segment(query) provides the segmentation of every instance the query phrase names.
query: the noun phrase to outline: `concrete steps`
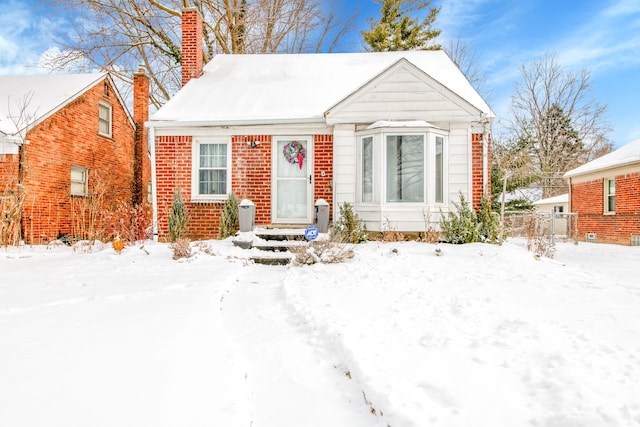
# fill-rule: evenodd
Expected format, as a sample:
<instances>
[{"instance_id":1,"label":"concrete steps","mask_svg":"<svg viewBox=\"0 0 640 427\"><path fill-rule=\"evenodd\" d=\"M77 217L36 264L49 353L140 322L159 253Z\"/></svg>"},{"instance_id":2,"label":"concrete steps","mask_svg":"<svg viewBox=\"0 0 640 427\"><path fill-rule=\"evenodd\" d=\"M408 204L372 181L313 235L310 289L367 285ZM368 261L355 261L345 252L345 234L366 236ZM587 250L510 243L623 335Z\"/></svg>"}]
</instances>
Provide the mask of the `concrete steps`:
<instances>
[{"instance_id":1,"label":"concrete steps","mask_svg":"<svg viewBox=\"0 0 640 427\"><path fill-rule=\"evenodd\" d=\"M234 245L246 249L256 249L261 254L251 254L248 258L257 264L270 265L286 265L291 263L294 257L289 248L309 245L304 236L304 229L288 229L257 229L250 233L240 233L233 241Z\"/></svg>"}]
</instances>

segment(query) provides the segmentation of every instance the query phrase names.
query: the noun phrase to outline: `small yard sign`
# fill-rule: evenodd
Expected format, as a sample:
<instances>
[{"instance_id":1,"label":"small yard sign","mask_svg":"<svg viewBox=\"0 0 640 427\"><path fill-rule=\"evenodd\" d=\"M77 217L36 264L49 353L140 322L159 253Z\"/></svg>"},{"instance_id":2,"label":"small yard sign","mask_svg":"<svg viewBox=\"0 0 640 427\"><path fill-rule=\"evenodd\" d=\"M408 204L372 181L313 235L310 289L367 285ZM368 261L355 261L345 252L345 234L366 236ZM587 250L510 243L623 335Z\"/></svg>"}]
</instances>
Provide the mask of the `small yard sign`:
<instances>
[{"instance_id":1,"label":"small yard sign","mask_svg":"<svg viewBox=\"0 0 640 427\"><path fill-rule=\"evenodd\" d=\"M318 228L314 226L310 226L305 229L304 235L306 239L306 240L311 241L315 240L318 237L319 233Z\"/></svg>"}]
</instances>

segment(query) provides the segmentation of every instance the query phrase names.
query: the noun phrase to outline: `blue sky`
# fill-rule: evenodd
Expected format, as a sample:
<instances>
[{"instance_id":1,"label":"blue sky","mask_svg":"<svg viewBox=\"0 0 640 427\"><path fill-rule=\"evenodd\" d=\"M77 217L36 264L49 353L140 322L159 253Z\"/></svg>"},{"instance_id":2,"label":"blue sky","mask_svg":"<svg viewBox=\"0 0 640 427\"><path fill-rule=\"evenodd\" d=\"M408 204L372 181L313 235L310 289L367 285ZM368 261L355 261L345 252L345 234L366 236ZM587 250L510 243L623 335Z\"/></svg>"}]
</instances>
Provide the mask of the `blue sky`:
<instances>
[{"instance_id":1,"label":"blue sky","mask_svg":"<svg viewBox=\"0 0 640 427\"><path fill-rule=\"evenodd\" d=\"M560 64L569 70L577 72L585 68L591 72L593 86L592 97L608 106L608 119L614 130L608 135L617 147L640 137L640 0L613 0L605 1L583 0L434 0L433 5L443 5L435 26L442 29L441 44L446 44L447 40L460 38L475 51L481 69L487 77L481 91L500 119L507 118L514 83L518 80L521 66L539 58L549 51L556 52ZM0 75L43 72L36 67L42 54L53 47L53 31L64 27L64 19L52 14L36 0L0 0ZM359 31L368 27L366 17L377 16L378 6L370 0L348 0L353 9L360 12L354 23L354 36L341 45L341 51L363 51Z\"/></svg>"}]
</instances>

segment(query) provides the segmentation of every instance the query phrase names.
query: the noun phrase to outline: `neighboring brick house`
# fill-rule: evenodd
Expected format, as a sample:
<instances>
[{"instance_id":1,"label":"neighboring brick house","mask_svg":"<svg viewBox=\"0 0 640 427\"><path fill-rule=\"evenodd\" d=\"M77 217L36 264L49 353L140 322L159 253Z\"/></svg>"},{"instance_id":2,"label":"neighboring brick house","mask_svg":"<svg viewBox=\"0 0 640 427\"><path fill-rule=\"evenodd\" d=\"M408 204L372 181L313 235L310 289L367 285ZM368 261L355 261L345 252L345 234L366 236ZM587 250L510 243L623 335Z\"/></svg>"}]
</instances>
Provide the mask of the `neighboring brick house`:
<instances>
[{"instance_id":1,"label":"neighboring brick house","mask_svg":"<svg viewBox=\"0 0 640 427\"><path fill-rule=\"evenodd\" d=\"M489 132L494 113L443 51L322 54L217 55L202 69L202 20L196 9L184 9L183 14L182 89L148 121L156 186L154 213L160 239L166 238L168 229L167 217L174 192L180 188L190 215L189 230L192 238L216 238L223 204L232 191L240 199L249 199L256 204L256 226L312 224L315 200L324 199L329 203L332 219L339 213L339 206L348 201L370 230L424 231L426 219L437 227L441 211L448 212L461 193L478 208L481 196L489 191Z\"/></svg>"},{"instance_id":2,"label":"neighboring brick house","mask_svg":"<svg viewBox=\"0 0 640 427\"><path fill-rule=\"evenodd\" d=\"M80 231L86 231L88 226L107 227L90 221L105 221L104 212L114 212L119 208L147 203L148 184L151 180L147 135L144 123L148 117L149 79L141 70L135 75L134 116L130 114L109 73L17 76L0 76L0 195L6 208L11 199L19 194L23 196L21 213L22 221L22 239L29 243L44 243L64 235L81 239ZM96 206L96 193L102 191L101 206Z\"/></svg>"},{"instance_id":3,"label":"neighboring brick house","mask_svg":"<svg viewBox=\"0 0 640 427\"><path fill-rule=\"evenodd\" d=\"M629 245L640 245L640 139L627 144L616 150L566 173L570 185L569 210L578 214L578 224L579 236L581 240Z\"/></svg>"}]
</instances>

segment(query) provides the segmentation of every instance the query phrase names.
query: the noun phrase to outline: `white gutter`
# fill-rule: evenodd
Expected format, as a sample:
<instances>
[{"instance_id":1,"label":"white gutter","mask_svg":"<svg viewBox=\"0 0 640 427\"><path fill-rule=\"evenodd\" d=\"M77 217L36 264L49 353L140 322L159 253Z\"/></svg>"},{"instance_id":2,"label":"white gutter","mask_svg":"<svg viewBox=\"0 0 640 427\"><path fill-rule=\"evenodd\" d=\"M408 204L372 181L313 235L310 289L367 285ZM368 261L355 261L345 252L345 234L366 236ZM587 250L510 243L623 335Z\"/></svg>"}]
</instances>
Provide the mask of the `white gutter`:
<instances>
[{"instance_id":1,"label":"white gutter","mask_svg":"<svg viewBox=\"0 0 640 427\"><path fill-rule=\"evenodd\" d=\"M158 214L157 191L156 161L155 138L155 128L151 126L149 128L148 137L150 141L151 161L152 194L152 237L153 241L158 241Z\"/></svg>"},{"instance_id":2,"label":"white gutter","mask_svg":"<svg viewBox=\"0 0 640 427\"><path fill-rule=\"evenodd\" d=\"M155 121L154 120L147 122L149 126L157 128L198 127L223 126L248 125L290 124L307 123L325 123L325 117L314 117L312 118L291 118L271 119L267 118L261 119L242 119L220 120L186 121L163 120Z\"/></svg>"}]
</instances>

